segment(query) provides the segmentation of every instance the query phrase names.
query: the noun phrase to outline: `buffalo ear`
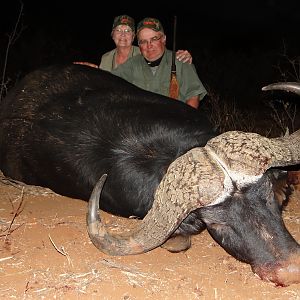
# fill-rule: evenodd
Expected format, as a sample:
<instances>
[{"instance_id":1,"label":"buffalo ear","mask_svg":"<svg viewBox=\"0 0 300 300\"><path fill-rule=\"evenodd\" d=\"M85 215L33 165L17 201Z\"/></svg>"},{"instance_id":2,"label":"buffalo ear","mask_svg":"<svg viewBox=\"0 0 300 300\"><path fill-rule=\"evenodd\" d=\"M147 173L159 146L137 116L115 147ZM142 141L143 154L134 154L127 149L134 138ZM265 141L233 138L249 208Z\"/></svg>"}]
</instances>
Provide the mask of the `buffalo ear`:
<instances>
[{"instance_id":1,"label":"buffalo ear","mask_svg":"<svg viewBox=\"0 0 300 300\"><path fill-rule=\"evenodd\" d=\"M291 195L293 191L293 187L289 184L288 179L288 172L286 171L281 170L277 169L275 169L270 172L268 172L268 175L271 181L275 200L279 207L281 211L282 211L287 204Z\"/></svg>"}]
</instances>

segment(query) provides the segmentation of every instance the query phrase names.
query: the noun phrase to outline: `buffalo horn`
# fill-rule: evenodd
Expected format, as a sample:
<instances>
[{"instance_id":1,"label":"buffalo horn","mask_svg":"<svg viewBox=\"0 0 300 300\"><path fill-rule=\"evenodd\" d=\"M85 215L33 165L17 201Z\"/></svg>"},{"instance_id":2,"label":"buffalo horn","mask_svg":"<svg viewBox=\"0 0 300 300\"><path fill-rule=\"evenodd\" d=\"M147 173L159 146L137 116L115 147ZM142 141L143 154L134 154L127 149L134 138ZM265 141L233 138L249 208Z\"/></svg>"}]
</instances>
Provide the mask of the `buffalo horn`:
<instances>
[{"instance_id":1,"label":"buffalo horn","mask_svg":"<svg viewBox=\"0 0 300 300\"><path fill-rule=\"evenodd\" d=\"M264 91L277 90L281 90L289 92L292 92L296 94L300 95L300 82L277 82L279 83L274 83L263 87L262 90Z\"/></svg>"},{"instance_id":2,"label":"buffalo horn","mask_svg":"<svg viewBox=\"0 0 300 300\"><path fill-rule=\"evenodd\" d=\"M174 161L169 167L166 173L155 192L153 205L142 221L138 222L137 227L130 232L118 235L109 233L109 232L98 216L99 198L105 180L102 176L94 188L89 201L89 207L87 217L87 226L89 235L94 245L103 252L112 255L126 255L144 253L163 244L167 239L177 228L185 217L192 211L199 207L208 205L222 196L223 190L224 175L220 167L209 155L204 148L194 148ZM213 187L210 182L214 182Z\"/></svg>"},{"instance_id":3,"label":"buffalo horn","mask_svg":"<svg viewBox=\"0 0 300 300\"><path fill-rule=\"evenodd\" d=\"M272 167L278 167L298 164L300 161L300 129L292 134L284 137L276 138L267 138L255 133L250 133L235 131L226 132L210 140L205 147L213 152L217 161L225 168L233 180L239 180L235 176L242 174L244 177L259 176L263 174L268 169Z\"/></svg>"}]
</instances>

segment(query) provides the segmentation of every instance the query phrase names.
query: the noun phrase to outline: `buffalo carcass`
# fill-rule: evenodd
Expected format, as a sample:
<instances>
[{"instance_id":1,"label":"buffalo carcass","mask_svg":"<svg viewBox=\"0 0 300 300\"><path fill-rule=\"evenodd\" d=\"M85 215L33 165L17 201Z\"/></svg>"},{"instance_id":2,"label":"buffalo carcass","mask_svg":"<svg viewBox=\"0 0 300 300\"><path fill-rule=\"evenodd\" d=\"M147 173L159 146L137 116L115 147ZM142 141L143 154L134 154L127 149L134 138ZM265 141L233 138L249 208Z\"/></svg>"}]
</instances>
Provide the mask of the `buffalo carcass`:
<instances>
[{"instance_id":1,"label":"buffalo carcass","mask_svg":"<svg viewBox=\"0 0 300 300\"><path fill-rule=\"evenodd\" d=\"M107 72L77 65L54 66L34 72L26 76L8 95L1 104L0 117L0 167L5 175L27 183L48 187L61 194L82 199L90 199L87 219L88 231L92 241L100 250L111 255L125 255L142 253L159 246L177 236L185 237L182 244L175 251L189 246L189 237L206 228L215 240L234 257L251 265L253 270L263 279L282 286L300 282L300 247L285 228L278 203L275 199L270 175L274 167L296 164L300 162L299 144L300 140L300 130L285 138L269 139L253 133L230 132L217 136L204 114L180 102L152 93L144 91ZM101 191L100 208L111 213L127 217L133 215L143 219L132 233L117 236L110 234L102 224L97 213ZM108 174L106 184L103 174Z\"/></svg>"}]
</instances>

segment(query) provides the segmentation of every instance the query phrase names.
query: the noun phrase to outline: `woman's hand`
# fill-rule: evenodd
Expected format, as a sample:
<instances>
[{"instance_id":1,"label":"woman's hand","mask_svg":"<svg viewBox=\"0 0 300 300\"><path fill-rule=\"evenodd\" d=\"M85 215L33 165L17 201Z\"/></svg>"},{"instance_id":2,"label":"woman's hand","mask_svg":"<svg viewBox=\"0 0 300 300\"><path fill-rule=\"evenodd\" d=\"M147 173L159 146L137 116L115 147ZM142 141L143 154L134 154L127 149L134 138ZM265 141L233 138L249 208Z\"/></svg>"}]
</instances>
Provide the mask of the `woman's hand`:
<instances>
[{"instance_id":1,"label":"woman's hand","mask_svg":"<svg viewBox=\"0 0 300 300\"><path fill-rule=\"evenodd\" d=\"M84 65L95 68L99 68L99 66L93 63L86 62L76 61L74 62L73 63L73 64L77 64Z\"/></svg>"},{"instance_id":2,"label":"woman's hand","mask_svg":"<svg viewBox=\"0 0 300 300\"><path fill-rule=\"evenodd\" d=\"M176 59L179 59L177 60L184 62L182 63L187 63L192 64L192 55L188 52L190 51L184 50L178 50L176 53Z\"/></svg>"}]
</instances>

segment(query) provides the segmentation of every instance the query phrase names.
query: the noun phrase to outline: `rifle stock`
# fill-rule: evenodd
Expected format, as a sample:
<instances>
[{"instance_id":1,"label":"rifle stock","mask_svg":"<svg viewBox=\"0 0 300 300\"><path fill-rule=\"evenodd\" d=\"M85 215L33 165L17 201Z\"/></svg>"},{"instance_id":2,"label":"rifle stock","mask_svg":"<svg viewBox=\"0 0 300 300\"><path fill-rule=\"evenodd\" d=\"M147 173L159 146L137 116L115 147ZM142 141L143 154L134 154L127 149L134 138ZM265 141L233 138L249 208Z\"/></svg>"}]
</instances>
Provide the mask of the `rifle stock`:
<instances>
[{"instance_id":1,"label":"rifle stock","mask_svg":"<svg viewBox=\"0 0 300 300\"><path fill-rule=\"evenodd\" d=\"M169 92L169 97L173 98L174 99L178 99L179 93L179 87L176 75L176 70L175 73L171 72L171 76Z\"/></svg>"},{"instance_id":2,"label":"rifle stock","mask_svg":"<svg viewBox=\"0 0 300 300\"><path fill-rule=\"evenodd\" d=\"M176 40L177 22L177 18L178 17L174 16L173 36L173 42L172 59L171 74L169 92L169 96L174 99L178 99L179 93L179 87L177 79L176 70L175 57L176 59Z\"/></svg>"}]
</instances>

